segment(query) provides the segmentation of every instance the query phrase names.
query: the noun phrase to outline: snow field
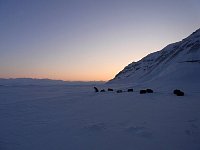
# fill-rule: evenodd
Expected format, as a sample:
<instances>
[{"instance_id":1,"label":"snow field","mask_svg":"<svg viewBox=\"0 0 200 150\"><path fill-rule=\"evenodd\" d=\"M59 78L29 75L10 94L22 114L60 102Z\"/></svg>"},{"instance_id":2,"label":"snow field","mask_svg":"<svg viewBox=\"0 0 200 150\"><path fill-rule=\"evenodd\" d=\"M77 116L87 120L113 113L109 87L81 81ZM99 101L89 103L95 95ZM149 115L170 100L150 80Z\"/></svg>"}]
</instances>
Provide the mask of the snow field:
<instances>
[{"instance_id":1,"label":"snow field","mask_svg":"<svg viewBox=\"0 0 200 150\"><path fill-rule=\"evenodd\" d=\"M200 149L200 97L200 93L188 93L183 97L177 97L170 93L164 92L141 95L137 92L131 92L119 93L113 92L95 93L92 86L72 86L59 85L55 86L0 86L0 149L5 150L36 150L41 150L46 149L53 150L57 149L62 150L70 149L83 150L93 149L98 150L120 150L124 149L129 150L135 149L135 150L158 149L166 150L170 149L179 150L187 150L189 149L196 150ZM105 88L105 85L99 88Z\"/></svg>"}]
</instances>

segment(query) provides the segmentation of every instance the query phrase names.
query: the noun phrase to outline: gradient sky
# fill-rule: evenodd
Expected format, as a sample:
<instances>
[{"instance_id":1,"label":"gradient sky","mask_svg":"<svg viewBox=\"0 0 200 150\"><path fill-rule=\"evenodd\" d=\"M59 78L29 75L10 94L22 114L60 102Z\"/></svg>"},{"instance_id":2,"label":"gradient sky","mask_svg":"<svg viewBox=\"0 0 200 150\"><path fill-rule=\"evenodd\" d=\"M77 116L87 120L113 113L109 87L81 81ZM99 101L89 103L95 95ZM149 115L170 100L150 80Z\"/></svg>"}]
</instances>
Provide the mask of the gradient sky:
<instances>
[{"instance_id":1,"label":"gradient sky","mask_svg":"<svg viewBox=\"0 0 200 150\"><path fill-rule=\"evenodd\" d=\"M127 65L133 61L137 61L149 53L160 50L168 44L181 40L193 32L200 27L200 0L0 0L0 77L5 78L27 77L38 78L46 78L68 80L81 80L85 81L92 80L108 80L112 78Z\"/></svg>"}]
</instances>

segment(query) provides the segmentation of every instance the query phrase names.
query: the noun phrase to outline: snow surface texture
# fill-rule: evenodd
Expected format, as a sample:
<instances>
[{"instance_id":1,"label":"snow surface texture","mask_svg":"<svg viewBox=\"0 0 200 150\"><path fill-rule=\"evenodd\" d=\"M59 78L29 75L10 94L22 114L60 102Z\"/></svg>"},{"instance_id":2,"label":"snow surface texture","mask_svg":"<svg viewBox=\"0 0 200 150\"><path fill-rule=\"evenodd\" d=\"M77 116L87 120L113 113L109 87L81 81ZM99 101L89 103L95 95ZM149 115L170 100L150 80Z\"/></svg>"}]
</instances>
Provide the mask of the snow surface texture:
<instances>
[{"instance_id":1,"label":"snow surface texture","mask_svg":"<svg viewBox=\"0 0 200 150\"><path fill-rule=\"evenodd\" d=\"M154 87L161 88L168 86L169 89L174 87L188 89L186 88L197 87L200 82L200 29L196 31L188 37L179 42L169 45L160 51L152 53L148 55L139 61L131 63L115 76L116 77L107 83L111 84L126 84L134 85L141 84Z\"/></svg>"},{"instance_id":2,"label":"snow surface texture","mask_svg":"<svg viewBox=\"0 0 200 150\"><path fill-rule=\"evenodd\" d=\"M23 85L21 86L0 86L0 149L3 150L90 150L142 150L150 149L175 150L200 150L200 93L188 93L183 97L178 97L172 94L172 91L166 92L157 92L150 94L140 95L136 86L133 92L116 93L116 88L111 92L95 93L92 86L78 85L30 86ZM105 88L106 85L101 85L100 89ZM125 92L126 88L120 88Z\"/></svg>"}]
</instances>

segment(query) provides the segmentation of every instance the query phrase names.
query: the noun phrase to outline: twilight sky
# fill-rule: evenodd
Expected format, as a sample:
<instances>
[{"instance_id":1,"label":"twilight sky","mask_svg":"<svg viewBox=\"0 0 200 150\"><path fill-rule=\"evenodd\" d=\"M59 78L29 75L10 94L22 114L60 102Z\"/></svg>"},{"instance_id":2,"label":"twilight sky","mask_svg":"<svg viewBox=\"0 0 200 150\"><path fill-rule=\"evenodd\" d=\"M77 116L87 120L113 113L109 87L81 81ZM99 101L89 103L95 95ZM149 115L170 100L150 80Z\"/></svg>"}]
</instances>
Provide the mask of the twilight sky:
<instances>
[{"instance_id":1,"label":"twilight sky","mask_svg":"<svg viewBox=\"0 0 200 150\"><path fill-rule=\"evenodd\" d=\"M137 61L149 53L160 50L168 44L181 40L193 32L200 27L200 0L0 0L0 78L30 77L35 78L46 78L68 80L81 80L85 81L92 80L108 80L112 78L127 65L133 61Z\"/></svg>"}]
</instances>

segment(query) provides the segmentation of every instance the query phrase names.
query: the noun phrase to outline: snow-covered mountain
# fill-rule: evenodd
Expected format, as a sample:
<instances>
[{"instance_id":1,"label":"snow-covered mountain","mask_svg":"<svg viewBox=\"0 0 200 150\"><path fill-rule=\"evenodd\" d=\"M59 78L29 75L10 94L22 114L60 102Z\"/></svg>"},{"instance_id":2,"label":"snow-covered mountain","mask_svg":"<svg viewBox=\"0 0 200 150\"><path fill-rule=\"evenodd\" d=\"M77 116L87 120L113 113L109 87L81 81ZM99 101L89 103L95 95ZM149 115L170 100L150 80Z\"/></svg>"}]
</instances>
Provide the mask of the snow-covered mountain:
<instances>
[{"instance_id":1,"label":"snow-covered mountain","mask_svg":"<svg viewBox=\"0 0 200 150\"><path fill-rule=\"evenodd\" d=\"M186 38L179 42L174 43L167 46L161 50L150 54L140 60L141 61L131 63L116 75L114 79L111 80L107 83L112 83L123 84L121 83L130 84L155 84L159 86L177 85L181 87L182 86L186 86L190 85L195 86L197 85L194 85L200 83L200 29L199 29Z\"/></svg>"}]
</instances>

